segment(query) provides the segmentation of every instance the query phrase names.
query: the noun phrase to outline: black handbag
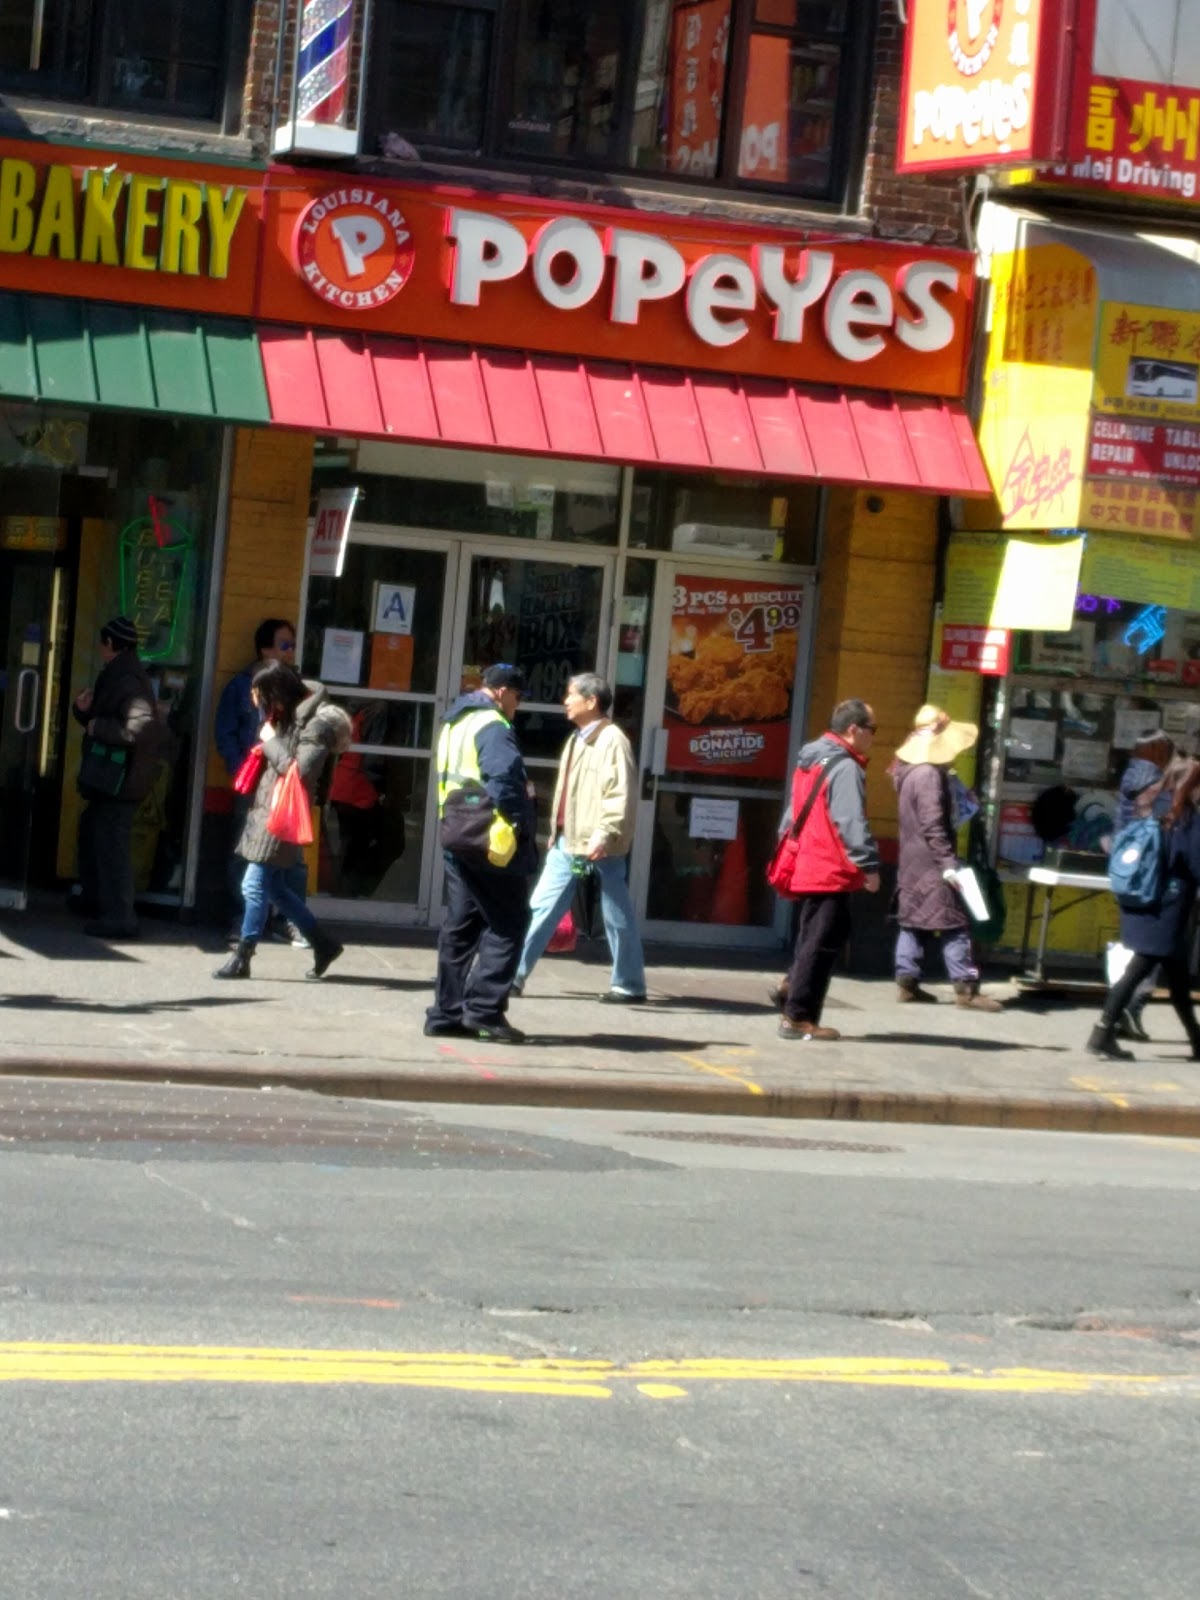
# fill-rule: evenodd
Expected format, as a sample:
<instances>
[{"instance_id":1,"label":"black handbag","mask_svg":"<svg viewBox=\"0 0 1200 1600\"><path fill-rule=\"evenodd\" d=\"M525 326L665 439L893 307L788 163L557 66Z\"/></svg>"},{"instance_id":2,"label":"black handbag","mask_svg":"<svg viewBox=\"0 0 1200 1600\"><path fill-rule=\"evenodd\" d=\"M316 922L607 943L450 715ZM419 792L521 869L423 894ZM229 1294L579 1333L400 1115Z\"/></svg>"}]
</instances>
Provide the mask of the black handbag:
<instances>
[{"instance_id":1,"label":"black handbag","mask_svg":"<svg viewBox=\"0 0 1200 1600\"><path fill-rule=\"evenodd\" d=\"M440 840L442 847L456 855L479 862L487 862L490 832L496 813L491 796L481 785L469 784L452 790L446 795L440 823Z\"/></svg>"},{"instance_id":2,"label":"black handbag","mask_svg":"<svg viewBox=\"0 0 1200 1600\"><path fill-rule=\"evenodd\" d=\"M84 796L115 798L120 796L126 780L132 753L132 747L106 744L90 735L84 735L81 761L78 776L78 788Z\"/></svg>"}]
</instances>

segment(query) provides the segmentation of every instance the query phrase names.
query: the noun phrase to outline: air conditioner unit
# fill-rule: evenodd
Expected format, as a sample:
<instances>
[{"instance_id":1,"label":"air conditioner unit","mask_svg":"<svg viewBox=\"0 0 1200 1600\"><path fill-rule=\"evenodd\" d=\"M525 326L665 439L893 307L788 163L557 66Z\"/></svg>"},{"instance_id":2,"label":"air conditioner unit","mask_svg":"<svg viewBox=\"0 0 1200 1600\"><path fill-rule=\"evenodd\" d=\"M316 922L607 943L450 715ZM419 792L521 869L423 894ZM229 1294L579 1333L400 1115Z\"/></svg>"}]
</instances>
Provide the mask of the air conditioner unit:
<instances>
[{"instance_id":1,"label":"air conditioner unit","mask_svg":"<svg viewBox=\"0 0 1200 1600\"><path fill-rule=\"evenodd\" d=\"M764 560L773 558L780 534L778 530L770 528L753 528L701 523L682 523L673 528L672 549L680 553Z\"/></svg>"}]
</instances>

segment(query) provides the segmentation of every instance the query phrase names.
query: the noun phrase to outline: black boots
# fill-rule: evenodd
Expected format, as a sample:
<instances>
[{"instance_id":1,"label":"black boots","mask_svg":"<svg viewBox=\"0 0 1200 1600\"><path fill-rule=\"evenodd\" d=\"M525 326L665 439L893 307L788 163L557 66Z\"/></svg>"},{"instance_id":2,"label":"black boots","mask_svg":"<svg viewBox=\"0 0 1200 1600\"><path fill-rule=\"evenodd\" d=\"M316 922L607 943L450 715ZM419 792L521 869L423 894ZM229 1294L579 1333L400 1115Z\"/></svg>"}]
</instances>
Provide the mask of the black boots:
<instances>
[{"instance_id":1,"label":"black boots","mask_svg":"<svg viewBox=\"0 0 1200 1600\"><path fill-rule=\"evenodd\" d=\"M1135 1056L1116 1042L1114 1026L1101 1021L1092 1030L1085 1047L1089 1054L1110 1060L1133 1061Z\"/></svg>"},{"instance_id":2,"label":"black boots","mask_svg":"<svg viewBox=\"0 0 1200 1600\"><path fill-rule=\"evenodd\" d=\"M897 1001L903 1003L916 1003L937 1004L937 996L921 988L919 979L909 976L898 976L896 980L897 984Z\"/></svg>"},{"instance_id":3,"label":"black boots","mask_svg":"<svg viewBox=\"0 0 1200 1600\"><path fill-rule=\"evenodd\" d=\"M236 945L223 965L214 972L214 977L223 979L248 978L251 974L251 961L256 949L256 940L239 939Z\"/></svg>"},{"instance_id":4,"label":"black boots","mask_svg":"<svg viewBox=\"0 0 1200 1600\"><path fill-rule=\"evenodd\" d=\"M322 979L329 967L343 952L345 946L318 926L312 930L309 939L314 958L312 967L306 975L309 979Z\"/></svg>"}]
</instances>

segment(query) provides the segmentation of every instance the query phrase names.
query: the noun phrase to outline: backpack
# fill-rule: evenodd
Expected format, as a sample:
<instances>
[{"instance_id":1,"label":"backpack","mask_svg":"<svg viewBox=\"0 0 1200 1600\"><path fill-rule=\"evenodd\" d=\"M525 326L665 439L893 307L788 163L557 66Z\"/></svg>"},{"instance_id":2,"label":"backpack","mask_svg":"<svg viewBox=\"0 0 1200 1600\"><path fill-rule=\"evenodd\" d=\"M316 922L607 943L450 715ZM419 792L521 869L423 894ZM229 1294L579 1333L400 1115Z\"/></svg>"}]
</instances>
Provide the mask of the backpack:
<instances>
[{"instance_id":1,"label":"backpack","mask_svg":"<svg viewBox=\"0 0 1200 1600\"><path fill-rule=\"evenodd\" d=\"M1108 866L1109 884L1121 908L1133 911L1150 909L1160 901L1164 885L1167 853L1165 832L1160 821L1152 816L1134 818L1117 832L1112 843Z\"/></svg>"}]
</instances>

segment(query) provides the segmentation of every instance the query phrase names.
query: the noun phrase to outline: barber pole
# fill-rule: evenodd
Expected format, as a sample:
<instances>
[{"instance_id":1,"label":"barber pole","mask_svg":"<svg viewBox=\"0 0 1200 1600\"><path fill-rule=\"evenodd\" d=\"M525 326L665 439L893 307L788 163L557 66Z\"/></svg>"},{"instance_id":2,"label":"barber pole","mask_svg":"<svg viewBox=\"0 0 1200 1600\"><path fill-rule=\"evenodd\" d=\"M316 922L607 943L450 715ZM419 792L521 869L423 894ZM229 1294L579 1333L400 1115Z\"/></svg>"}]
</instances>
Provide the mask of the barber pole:
<instances>
[{"instance_id":1,"label":"barber pole","mask_svg":"<svg viewBox=\"0 0 1200 1600\"><path fill-rule=\"evenodd\" d=\"M366 0L298 0L290 103L282 107L273 142L274 154L313 154L352 156L359 154L359 115L363 76L360 63L357 92L351 95L352 45L356 30L359 36L358 50L362 51L366 35L366 17L360 17Z\"/></svg>"}]
</instances>

